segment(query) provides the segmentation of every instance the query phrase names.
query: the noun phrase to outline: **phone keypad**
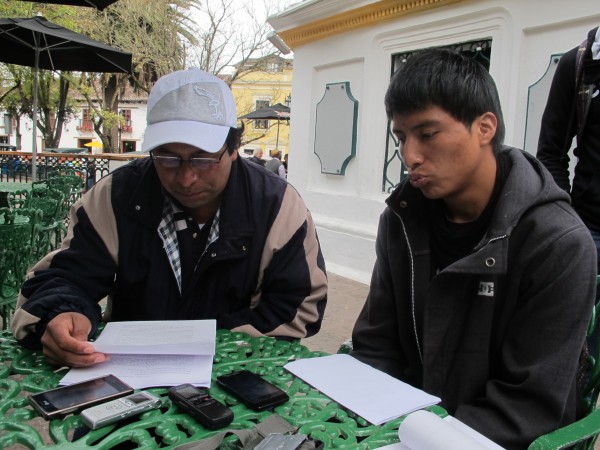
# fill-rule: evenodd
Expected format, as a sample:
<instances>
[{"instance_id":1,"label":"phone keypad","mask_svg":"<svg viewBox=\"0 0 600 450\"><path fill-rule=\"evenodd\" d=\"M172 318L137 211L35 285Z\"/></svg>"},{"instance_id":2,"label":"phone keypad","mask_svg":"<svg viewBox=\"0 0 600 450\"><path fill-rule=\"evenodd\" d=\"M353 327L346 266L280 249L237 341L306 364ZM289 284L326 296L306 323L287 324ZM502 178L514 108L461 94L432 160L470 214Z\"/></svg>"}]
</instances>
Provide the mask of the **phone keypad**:
<instances>
[{"instance_id":1,"label":"phone keypad","mask_svg":"<svg viewBox=\"0 0 600 450\"><path fill-rule=\"evenodd\" d=\"M204 395L195 398L191 400L191 402L195 407L199 407L204 405L208 405L216 402L216 400L211 397L207 395L205 397Z\"/></svg>"}]
</instances>

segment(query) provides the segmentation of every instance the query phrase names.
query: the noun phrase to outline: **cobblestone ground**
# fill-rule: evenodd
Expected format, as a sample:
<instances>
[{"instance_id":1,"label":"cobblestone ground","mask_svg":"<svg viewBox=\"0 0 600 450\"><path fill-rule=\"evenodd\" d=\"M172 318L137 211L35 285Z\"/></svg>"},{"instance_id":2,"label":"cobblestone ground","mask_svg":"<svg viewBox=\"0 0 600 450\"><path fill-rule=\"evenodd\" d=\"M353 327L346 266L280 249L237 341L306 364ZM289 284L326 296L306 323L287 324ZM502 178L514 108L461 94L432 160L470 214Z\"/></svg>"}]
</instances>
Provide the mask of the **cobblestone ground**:
<instances>
[{"instance_id":1,"label":"cobblestone ground","mask_svg":"<svg viewBox=\"0 0 600 450\"><path fill-rule=\"evenodd\" d=\"M350 338L353 326L366 299L369 286L334 274L328 273L329 286L328 295L328 302L320 332L313 337L302 340L302 344L312 350L324 351L330 353L336 353L339 347L345 340Z\"/></svg>"}]
</instances>

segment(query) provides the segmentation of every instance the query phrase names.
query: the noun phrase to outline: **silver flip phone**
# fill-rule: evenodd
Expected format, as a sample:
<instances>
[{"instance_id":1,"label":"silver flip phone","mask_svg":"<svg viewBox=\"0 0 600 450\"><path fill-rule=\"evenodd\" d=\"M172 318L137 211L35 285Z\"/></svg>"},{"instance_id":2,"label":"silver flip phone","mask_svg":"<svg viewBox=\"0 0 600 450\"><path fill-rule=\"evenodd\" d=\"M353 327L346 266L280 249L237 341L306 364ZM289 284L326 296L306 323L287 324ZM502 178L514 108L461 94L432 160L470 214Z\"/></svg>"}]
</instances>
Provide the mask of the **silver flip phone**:
<instances>
[{"instance_id":1,"label":"silver flip phone","mask_svg":"<svg viewBox=\"0 0 600 450\"><path fill-rule=\"evenodd\" d=\"M86 409L81 412L81 416L83 423L93 430L118 421L141 413L148 410L157 408L161 406L161 399L151 393L142 391L111 401Z\"/></svg>"}]
</instances>

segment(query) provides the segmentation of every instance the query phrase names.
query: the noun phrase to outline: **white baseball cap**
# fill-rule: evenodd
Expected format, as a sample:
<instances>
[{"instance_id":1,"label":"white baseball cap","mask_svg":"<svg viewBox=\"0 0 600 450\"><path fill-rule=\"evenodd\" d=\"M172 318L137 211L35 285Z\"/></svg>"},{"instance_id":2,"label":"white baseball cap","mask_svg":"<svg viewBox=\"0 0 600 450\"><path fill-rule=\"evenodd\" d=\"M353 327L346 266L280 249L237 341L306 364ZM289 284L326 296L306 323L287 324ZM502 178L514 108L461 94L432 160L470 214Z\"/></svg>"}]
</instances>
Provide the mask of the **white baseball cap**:
<instances>
[{"instance_id":1,"label":"white baseball cap","mask_svg":"<svg viewBox=\"0 0 600 450\"><path fill-rule=\"evenodd\" d=\"M223 147L230 129L237 127L237 114L232 92L222 79L196 68L174 72L160 78L153 87L149 96L147 107L147 125L141 151L149 151L161 145L169 143L182 143L191 145L210 153L216 153Z\"/></svg>"}]
</instances>

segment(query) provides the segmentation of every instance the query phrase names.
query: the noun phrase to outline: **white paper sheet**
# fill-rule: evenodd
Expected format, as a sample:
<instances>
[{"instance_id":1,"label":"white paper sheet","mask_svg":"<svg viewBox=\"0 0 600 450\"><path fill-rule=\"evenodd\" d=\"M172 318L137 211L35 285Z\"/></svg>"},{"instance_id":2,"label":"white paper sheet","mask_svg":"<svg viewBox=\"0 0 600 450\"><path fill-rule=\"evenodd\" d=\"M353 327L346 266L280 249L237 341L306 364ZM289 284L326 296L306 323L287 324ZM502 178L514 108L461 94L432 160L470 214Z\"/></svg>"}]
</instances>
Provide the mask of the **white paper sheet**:
<instances>
[{"instance_id":1,"label":"white paper sheet","mask_svg":"<svg viewBox=\"0 0 600 450\"><path fill-rule=\"evenodd\" d=\"M337 354L322 357L298 360L286 364L285 368L326 395L370 422L378 425L416 410L438 403L441 399L428 394L365 364L347 354Z\"/></svg>"},{"instance_id":2,"label":"white paper sheet","mask_svg":"<svg viewBox=\"0 0 600 450\"><path fill-rule=\"evenodd\" d=\"M59 384L66 385L108 374L113 374L134 388L139 389L158 386L171 386L188 383L198 386L210 387L212 370L213 355L201 356L179 355L111 355L111 359L107 362L84 368L72 368L61 380Z\"/></svg>"},{"instance_id":3,"label":"white paper sheet","mask_svg":"<svg viewBox=\"0 0 600 450\"><path fill-rule=\"evenodd\" d=\"M96 351L109 354L135 354L196 355L214 355L216 342L216 320L178 320L174 321L146 321L108 322L98 338L93 344Z\"/></svg>"},{"instance_id":4,"label":"white paper sheet","mask_svg":"<svg viewBox=\"0 0 600 450\"><path fill-rule=\"evenodd\" d=\"M108 374L113 374L135 388L142 388L158 386L170 386L188 383L198 386L210 387L211 381L213 359L216 345L216 320L211 320L176 321L111 322L107 324L98 339L93 343L96 351L110 354L110 360L92 367L71 369L60 382L62 386Z\"/></svg>"},{"instance_id":5,"label":"white paper sheet","mask_svg":"<svg viewBox=\"0 0 600 450\"><path fill-rule=\"evenodd\" d=\"M503 448L454 417L449 416L443 419L435 414L428 411L421 410L411 413L401 424L398 431L400 443L380 447L380 450L503 450Z\"/></svg>"}]
</instances>

